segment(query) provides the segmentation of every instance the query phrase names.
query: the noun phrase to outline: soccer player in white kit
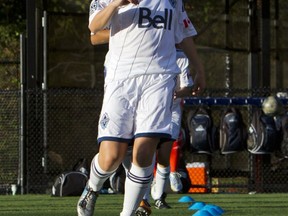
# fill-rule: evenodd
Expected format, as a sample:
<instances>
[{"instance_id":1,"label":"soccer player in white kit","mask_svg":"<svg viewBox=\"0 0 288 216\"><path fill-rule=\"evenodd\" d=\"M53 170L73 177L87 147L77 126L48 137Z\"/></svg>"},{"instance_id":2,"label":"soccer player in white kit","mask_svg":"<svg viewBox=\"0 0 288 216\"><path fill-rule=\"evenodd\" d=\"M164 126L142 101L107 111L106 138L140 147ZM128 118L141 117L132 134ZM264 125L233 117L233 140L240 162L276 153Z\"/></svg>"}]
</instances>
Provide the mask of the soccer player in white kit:
<instances>
[{"instance_id":1,"label":"soccer player in white kit","mask_svg":"<svg viewBox=\"0 0 288 216\"><path fill-rule=\"evenodd\" d=\"M182 2L171 0L152 1L146 0L137 1L133 0L98 0L95 4L95 15L90 19L89 30L94 33L108 26L110 27L109 54L109 61L105 63L106 73L104 98L98 126L98 141L100 145L99 152L92 161L89 181L81 196L77 205L78 215L93 215L95 204L98 194L104 183L117 168L122 161L126 154L128 144L134 141L132 164L126 178L124 204L120 216L133 215L141 200L152 178L153 168L152 159L158 144L161 138L170 138L171 109L176 77L180 70L176 63L176 51L173 44L182 43L189 34L187 30L184 35L184 29L181 18L182 12ZM206 86L200 77L196 90L201 90ZM199 77L205 75L199 73Z\"/></svg>"}]
</instances>

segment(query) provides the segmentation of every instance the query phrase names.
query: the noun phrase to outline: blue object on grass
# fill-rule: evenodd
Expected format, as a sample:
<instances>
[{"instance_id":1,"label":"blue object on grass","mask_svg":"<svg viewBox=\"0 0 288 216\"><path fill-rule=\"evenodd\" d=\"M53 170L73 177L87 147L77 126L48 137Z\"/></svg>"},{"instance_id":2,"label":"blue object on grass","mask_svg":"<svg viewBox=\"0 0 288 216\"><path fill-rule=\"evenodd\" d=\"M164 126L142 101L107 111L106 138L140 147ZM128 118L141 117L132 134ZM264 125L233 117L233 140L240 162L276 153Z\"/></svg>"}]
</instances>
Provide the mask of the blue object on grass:
<instances>
[{"instance_id":1,"label":"blue object on grass","mask_svg":"<svg viewBox=\"0 0 288 216\"><path fill-rule=\"evenodd\" d=\"M209 208L204 208L204 209L214 216L220 216L223 214L219 212L215 209L217 208L211 207Z\"/></svg>"},{"instance_id":2,"label":"blue object on grass","mask_svg":"<svg viewBox=\"0 0 288 216\"><path fill-rule=\"evenodd\" d=\"M194 216L213 216L209 211L205 210L201 210L197 211L197 212L192 215Z\"/></svg>"},{"instance_id":3,"label":"blue object on grass","mask_svg":"<svg viewBox=\"0 0 288 216\"><path fill-rule=\"evenodd\" d=\"M189 203L194 202L194 199L192 197L188 196L184 196L182 197L177 201L180 202L185 203Z\"/></svg>"},{"instance_id":4,"label":"blue object on grass","mask_svg":"<svg viewBox=\"0 0 288 216\"><path fill-rule=\"evenodd\" d=\"M224 210L220 207L216 205L208 204L210 205L205 205L203 209L209 209L210 208L211 209L212 208L216 210L220 215L224 213Z\"/></svg>"},{"instance_id":5,"label":"blue object on grass","mask_svg":"<svg viewBox=\"0 0 288 216\"><path fill-rule=\"evenodd\" d=\"M203 208L206 204L203 202L195 202L189 206L188 209L191 210L198 210Z\"/></svg>"}]
</instances>

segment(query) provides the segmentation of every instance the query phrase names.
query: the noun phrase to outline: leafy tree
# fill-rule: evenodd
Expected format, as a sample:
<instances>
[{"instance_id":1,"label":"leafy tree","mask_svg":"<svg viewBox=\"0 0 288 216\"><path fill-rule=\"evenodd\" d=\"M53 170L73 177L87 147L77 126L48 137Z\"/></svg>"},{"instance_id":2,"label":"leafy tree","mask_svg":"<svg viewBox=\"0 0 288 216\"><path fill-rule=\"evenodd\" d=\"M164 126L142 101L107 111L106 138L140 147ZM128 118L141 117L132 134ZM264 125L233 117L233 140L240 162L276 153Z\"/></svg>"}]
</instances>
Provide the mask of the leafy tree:
<instances>
[{"instance_id":1,"label":"leafy tree","mask_svg":"<svg viewBox=\"0 0 288 216\"><path fill-rule=\"evenodd\" d=\"M14 63L19 61L20 46L19 39L20 33L25 32L25 1L13 0L3 2L1 5L0 10L0 63L0 89L8 89L17 88L19 80L19 65Z\"/></svg>"}]
</instances>

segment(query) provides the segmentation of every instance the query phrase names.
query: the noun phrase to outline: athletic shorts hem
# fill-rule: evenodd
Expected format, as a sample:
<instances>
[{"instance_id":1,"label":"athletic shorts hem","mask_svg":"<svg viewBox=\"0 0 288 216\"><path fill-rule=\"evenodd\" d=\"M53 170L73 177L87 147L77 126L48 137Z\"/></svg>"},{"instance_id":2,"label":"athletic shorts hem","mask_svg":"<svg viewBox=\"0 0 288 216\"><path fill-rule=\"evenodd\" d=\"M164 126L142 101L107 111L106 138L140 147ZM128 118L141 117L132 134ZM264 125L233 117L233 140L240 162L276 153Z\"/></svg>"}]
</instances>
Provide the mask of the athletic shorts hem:
<instances>
[{"instance_id":1,"label":"athletic shorts hem","mask_svg":"<svg viewBox=\"0 0 288 216\"><path fill-rule=\"evenodd\" d=\"M133 142L133 139L129 139L114 137L102 137L97 139L99 145L102 141L112 141L124 143L128 143L129 144Z\"/></svg>"},{"instance_id":2,"label":"athletic shorts hem","mask_svg":"<svg viewBox=\"0 0 288 216\"><path fill-rule=\"evenodd\" d=\"M166 133L139 133L135 135L135 138L144 137L158 137L162 139L165 138L170 139L171 137L171 135Z\"/></svg>"}]
</instances>

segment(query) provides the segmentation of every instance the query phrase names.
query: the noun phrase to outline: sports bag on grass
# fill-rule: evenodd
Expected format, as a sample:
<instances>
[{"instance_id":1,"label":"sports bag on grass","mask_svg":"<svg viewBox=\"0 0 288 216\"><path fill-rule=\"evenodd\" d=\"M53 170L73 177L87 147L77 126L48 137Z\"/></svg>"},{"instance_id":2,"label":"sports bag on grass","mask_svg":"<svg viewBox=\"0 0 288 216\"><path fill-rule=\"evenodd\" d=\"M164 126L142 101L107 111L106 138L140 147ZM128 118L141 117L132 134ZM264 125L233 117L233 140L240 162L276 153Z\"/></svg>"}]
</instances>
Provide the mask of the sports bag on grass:
<instances>
[{"instance_id":1,"label":"sports bag on grass","mask_svg":"<svg viewBox=\"0 0 288 216\"><path fill-rule=\"evenodd\" d=\"M281 142L281 139L282 135L280 129L277 127L276 122L273 116L269 116L265 114L264 114L263 110L259 108L254 110L252 118L252 121L249 128L248 135L248 143L247 141L248 147L248 151L254 154L270 154L274 152L275 150L279 149L279 146Z\"/></svg>"},{"instance_id":2,"label":"sports bag on grass","mask_svg":"<svg viewBox=\"0 0 288 216\"><path fill-rule=\"evenodd\" d=\"M243 121L242 115L239 109L238 109L234 107L227 107L227 109L223 112L220 123L220 130L219 128L220 136L220 150L222 154L227 154L234 153L240 151L247 150L247 130L246 126Z\"/></svg>"},{"instance_id":3,"label":"sports bag on grass","mask_svg":"<svg viewBox=\"0 0 288 216\"><path fill-rule=\"evenodd\" d=\"M82 193L86 184L88 177L87 175L79 171L67 171L57 176L55 180L54 184L52 187L52 196L61 196L59 197L68 196L80 196Z\"/></svg>"}]
</instances>

